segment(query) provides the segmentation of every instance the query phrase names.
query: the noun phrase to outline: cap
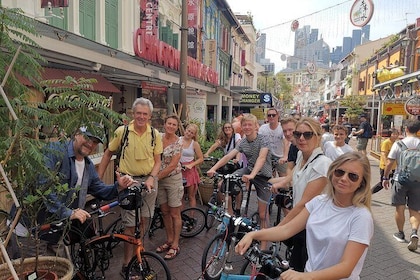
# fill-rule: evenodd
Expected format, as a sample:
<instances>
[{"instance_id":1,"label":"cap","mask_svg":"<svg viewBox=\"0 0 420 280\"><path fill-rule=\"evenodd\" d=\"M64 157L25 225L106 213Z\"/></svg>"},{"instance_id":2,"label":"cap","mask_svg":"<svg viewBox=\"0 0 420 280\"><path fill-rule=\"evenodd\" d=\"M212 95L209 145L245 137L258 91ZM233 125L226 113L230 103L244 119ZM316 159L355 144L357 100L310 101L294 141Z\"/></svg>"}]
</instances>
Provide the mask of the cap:
<instances>
[{"instance_id":1,"label":"cap","mask_svg":"<svg viewBox=\"0 0 420 280\"><path fill-rule=\"evenodd\" d=\"M360 118L364 117L362 118L367 118L367 115L366 114L362 114L358 117Z\"/></svg>"},{"instance_id":2,"label":"cap","mask_svg":"<svg viewBox=\"0 0 420 280\"><path fill-rule=\"evenodd\" d=\"M88 130L89 129L85 126L83 126L79 128L80 132L88 137L92 137L96 138L99 142L103 143L103 140L101 136L100 135L102 134L98 132L100 131ZM99 126L98 129L96 130L99 130Z\"/></svg>"}]
</instances>

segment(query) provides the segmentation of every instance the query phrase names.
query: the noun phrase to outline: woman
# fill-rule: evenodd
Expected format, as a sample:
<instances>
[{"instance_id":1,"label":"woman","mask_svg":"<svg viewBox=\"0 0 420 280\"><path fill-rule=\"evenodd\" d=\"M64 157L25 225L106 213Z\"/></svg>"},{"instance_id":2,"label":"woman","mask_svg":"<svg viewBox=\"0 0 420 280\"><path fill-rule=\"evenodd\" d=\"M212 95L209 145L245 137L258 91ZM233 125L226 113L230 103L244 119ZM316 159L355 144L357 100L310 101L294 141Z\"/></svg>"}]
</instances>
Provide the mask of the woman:
<instances>
[{"instance_id":1,"label":"woman","mask_svg":"<svg viewBox=\"0 0 420 280\"><path fill-rule=\"evenodd\" d=\"M296 145L299 150L292 176L293 188L293 207L279 225L283 225L299 214L304 208L306 203L322 192L327 182L327 173L331 160L323 154L320 146L322 133L320 124L313 118L303 117L296 124L296 128L293 135L296 140ZM303 230L292 237L293 246L290 263L293 268L298 271L303 271L307 259L306 246L306 232Z\"/></svg>"},{"instance_id":2,"label":"woman","mask_svg":"<svg viewBox=\"0 0 420 280\"><path fill-rule=\"evenodd\" d=\"M235 148L240 141L241 137L239 133L235 133L232 124L228 122L223 124L222 129L217 138L215 142L204 155L205 158L209 156L213 151L220 147L223 148L224 155L228 154L231 151ZM231 199L229 196L228 208L231 215L236 214L234 215L240 216L240 211L242 199L242 191L236 197L235 202L236 200L235 209L231 210ZM232 161L237 169L241 164L241 153L238 153ZM219 197L220 200L223 200L222 194L220 194ZM218 187L221 188L222 181L220 181Z\"/></svg>"},{"instance_id":3,"label":"woman","mask_svg":"<svg viewBox=\"0 0 420 280\"><path fill-rule=\"evenodd\" d=\"M188 197L190 207L196 207L196 198L198 187L199 182L200 184L200 178L198 173L197 166L203 162L203 155L199 144L196 140L197 138L198 126L194 124L190 124L186 127L184 136L180 138L182 138L182 152L180 161L183 167L182 170L182 175L186 180L186 186Z\"/></svg>"},{"instance_id":4,"label":"woman","mask_svg":"<svg viewBox=\"0 0 420 280\"><path fill-rule=\"evenodd\" d=\"M156 249L157 253L167 252L163 259L169 260L175 258L178 254L180 250L179 245L180 234L182 225L181 212L183 193L184 192L183 187L180 160L182 148L182 142L179 137L175 134L177 132L180 122L176 115L171 115L167 117L166 116L164 125L165 133L162 134L163 149L162 158L162 162L158 178L159 186L157 200L163 215L163 220L167 238L165 243Z\"/></svg>"},{"instance_id":5,"label":"woman","mask_svg":"<svg viewBox=\"0 0 420 280\"><path fill-rule=\"evenodd\" d=\"M335 125L332 130L333 132L334 141L331 141L325 142L324 147L324 154L332 160L334 160L339 156L345 153L354 151L352 147L345 143L345 140L348 135L347 132L347 128L341 125Z\"/></svg>"},{"instance_id":6,"label":"woman","mask_svg":"<svg viewBox=\"0 0 420 280\"><path fill-rule=\"evenodd\" d=\"M331 164L328 170L328 183L325 189L325 193L317 196L307 203L302 211L286 225L249 233L237 244L236 251L243 254L250 245L253 239L261 240L280 241L284 240L306 228L307 234L308 253L309 257L305 267L304 273L289 269L281 274L281 280L298 279L360 279L359 275L361 271L374 230L373 219L370 211L371 199L370 182L371 174L369 160L359 152L350 152L340 156Z\"/></svg>"}]
</instances>

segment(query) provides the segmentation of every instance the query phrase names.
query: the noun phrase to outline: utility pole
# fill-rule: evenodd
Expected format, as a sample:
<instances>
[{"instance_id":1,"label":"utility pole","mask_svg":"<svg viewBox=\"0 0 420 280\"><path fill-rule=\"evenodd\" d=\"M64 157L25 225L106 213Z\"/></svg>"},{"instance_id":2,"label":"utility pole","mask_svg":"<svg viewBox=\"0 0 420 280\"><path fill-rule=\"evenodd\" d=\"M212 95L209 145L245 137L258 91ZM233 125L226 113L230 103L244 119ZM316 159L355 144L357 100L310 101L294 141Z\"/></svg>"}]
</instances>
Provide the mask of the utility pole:
<instances>
[{"instance_id":1,"label":"utility pole","mask_svg":"<svg viewBox=\"0 0 420 280\"><path fill-rule=\"evenodd\" d=\"M181 39L180 62L180 81L179 86L180 98L181 114L181 122L186 122L187 102L187 74L188 67L187 69L188 46L188 19L187 0L182 0L181 29L180 27L181 35Z\"/></svg>"}]
</instances>

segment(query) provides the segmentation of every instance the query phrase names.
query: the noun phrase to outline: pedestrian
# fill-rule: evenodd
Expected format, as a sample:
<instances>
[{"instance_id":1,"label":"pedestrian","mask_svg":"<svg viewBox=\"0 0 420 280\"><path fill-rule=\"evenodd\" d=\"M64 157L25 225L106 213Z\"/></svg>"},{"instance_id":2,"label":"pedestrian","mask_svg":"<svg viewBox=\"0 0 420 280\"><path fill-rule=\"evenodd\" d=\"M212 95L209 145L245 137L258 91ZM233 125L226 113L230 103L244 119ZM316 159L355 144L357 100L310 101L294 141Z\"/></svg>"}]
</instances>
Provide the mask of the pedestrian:
<instances>
[{"instance_id":1,"label":"pedestrian","mask_svg":"<svg viewBox=\"0 0 420 280\"><path fill-rule=\"evenodd\" d=\"M336 125L332 128L333 132L334 141L330 141L325 143L324 146L324 154L332 160L334 160L339 156L345 153L354 151L353 150L353 148L347 144L345 142L346 137L348 136L347 132L347 128L341 125Z\"/></svg>"},{"instance_id":2,"label":"pedestrian","mask_svg":"<svg viewBox=\"0 0 420 280\"><path fill-rule=\"evenodd\" d=\"M216 149L220 147L223 148L223 155L227 154L235 148L242 139L239 133L235 133L233 129L232 123L227 122L222 125L222 129L219 134L215 142L204 155L205 158L209 157L210 154ZM235 205L235 209L232 209L231 197L229 195L228 204L228 210L229 214L233 215L240 216L240 209L242 201L242 193L240 192L235 198L236 202ZM232 172L239 168L242 164L242 154L238 153L235 158L233 158L230 164L225 165L224 170ZM221 180L218 185L218 189L220 190L222 184ZM223 200L221 196L224 194L219 193L219 199Z\"/></svg>"},{"instance_id":3,"label":"pedestrian","mask_svg":"<svg viewBox=\"0 0 420 280\"><path fill-rule=\"evenodd\" d=\"M347 144L349 143L350 139L349 135L350 135L352 131L352 126L350 122L349 124L349 120L348 117L343 117L343 120L341 125L343 125L347 130L347 132L345 142Z\"/></svg>"},{"instance_id":4,"label":"pedestrian","mask_svg":"<svg viewBox=\"0 0 420 280\"><path fill-rule=\"evenodd\" d=\"M402 172L402 165L405 165L404 159L399 156L403 153L403 147L415 150L419 148L420 140L417 136L417 134L420 129L420 120L407 120L405 130L406 137L399 141L394 142L388 155L383 178L383 186L386 190L392 185L392 205L394 205L396 210L395 215L395 219L398 231L393 236L398 242L405 242L405 235L403 230L405 221L405 217L404 213L406 206L408 207L410 216L411 232L408 248L411 252L417 250L418 242L418 229L420 221L420 193L419 182L406 182L402 183L400 176ZM397 166L390 186L390 176L393 165L396 160Z\"/></svg>"},{"instance_id":5,"label":"pedestrian","mask_svg":"<svg viewBox=\"0 0 420 280\"><path fill-rule=\"evenodd\" d=\"M180 253L179 242L182 225L181 213L182 201L184 190L183 186L180 160L182 151L182 141L176 134L180 124L179 118L175 115L170 115L165 118L164 127L165 132L162 135L163 151L161 168L158 177L159 186L157 200L162 212L164 226L166 234L166 242L158 247L156 250L157 253L166 253L163 259L168 260L175 258Z\"/></svg>"},{"instance_id":6,"label":"pedestrian","mask_svg":"<svg viewBox=\"0 0 420 280\"><path fill-rule=\"evenodd\" d=\"M220 167L224 166L228 161L235 157L239 153L244 153L248 161L248 165L234 172L234 174L242 176L242 181L246 183L250 182L250 180L254 180L254 184L258 198L258 210L260 221L260 228L268 228L268 214L267 207L270 202L271 192L267 187L267 181L271 178L272 174L271 155L269 149L269 143L266 137L257 133L258 121L254 115L250 114L243 115L241 122L241 128L245 136L241 141L237 147L226 155L215 164L212 168L207 171L208 176L212 177ZM267 244L263 242L261 246L264 250Z\"/></svg>"},{"instance_id":7,"label":"pedestrian","mask_svg":"<svg viewBox=\"0 0 420 280\"><path fill-rule=\"evenodd\" d=\"M325 189L325 193L316 196L309 201L295 217L286 224L268 229L250 232L245 235L234 249L240 254L244 254L254 239L259 240L282 241L305 229L307 233L308 260L306 263L304 273L291 268L281 274L280 279L286 280L293 279L360 279L360 275L373 234L374 228L372 215L370 210L371 204L370 179L371 177L369 160L359 152L353 152L340 155L329 167L327 175L328 180Z\"/></svg>"},{"instance_id":8,"label":"pedestrian","mask_svg":"<svg viewBox=\"0 0 420 280\"><path fill-rule=\"evenodd\" d=\"M304 207L306 203L314 197L322 192L327 182L327 173L331 160L324 155L320 146L321 140L321 127L318 121L308 117L303 117L297 122L295 131L293 133L296 140L296 144L299 151L295 166L293 170L292 180L293 192L293 207L279 224L280 225L286 224L299 214ZM306 232L303 230L292 237L293 247L291 254L290 263L293 268L298 271L303 271L307 259L306 246Z\"/></svg>"},{"instance_id":9,"label":"pedestrian","mask_svg":"<svg viewBox=\"0 0 420 280\"><path fill-rule=\"evenodd\" d=\"M321 147L324 152L325 152L325 143L329 142L330 141L334 141L334 136L330 131L330 125L327 123L325 123L321 125L322 132Z\"/></svg>"},{"instance_id":10,"label":"pedestrian","mask_svg":"<svg viewBox=\"0 0 420 280\"><path fill-rule=\"evenodd\" d=\"M190 124L186 127L184 136L181 137L182 145L182 150L181 157L180 161L182 166L182 175L185 180L186 178L186 188L190 207L196 207L196 197L198 189L198 185L200 182L200 178L197 167L204 161L203 153L199 144L197 141L198 127L196 124Z\"/></svg>"},{"instance_id":11,"label":"pedestrian","mask_svg":"<svg viewBox=\"0 0 420 280\"><path fill-rule=\"evenodd\" d=\"M158 186L158 174L160 170L161 162L161 155L163 150L161 134L150 125L153 109L153 103L148 99L142 97L136 99L132 104L133 119L128 126L121 126L116 129L107 149L105 151L98 168L98 173L102 177L110 161L112 155L120 151L119 166L116 168L123 174L129 174L136 180L144 183L148 191L142 193L143 197L143 203L140 213L140 230L143 235L149 219L153 217L156 201ZM121 212L123 222L125 226L124 234L134 236L135 230L135 211L122 209ZM125 275L128 263L135 254L135 246L124 241L124 257L122 266L121 275Z\"/></svg>"},{"instance_id":12,"label":"pedestrian","mask_svg":"<svg viewBox=\"0 0 420 280\"><path fill-rule=\"evenodd\" d=\"M391 132L390 137L386 139L381 143L381 146L380 151L381 149L380 160L379 168L380 174L380 181L372 188L372 192L373 194L378 192L383 189L382 183L382 179L384 176L384 172L388 155L394 142L399 138L399 131L396 129L391 129L390 132ZM396 168L396 162L394 162L391 168L391 171L389 176L392 178Z\"/></svg>"},{"instance_id":13,"label":"pedestrian","mask_svg":"<svg viewBox=\"0 0 420 280\"><path fill-rule=\"evenodd\" d=\"M273 171L274 169L280 178L286 175L287 167L287 159L289 148L289 144L287 140L284 136L283 130L279 121L280 116L275 108L270 108L267 112L268 123L262 125L257 132L268 137L271 155L271 158L273 166Z\"/></svg>"},{"instance_id":14,"label":"pedestrian","mask_svg":"<svg viewBox=\"0 0 420 280\"><path fill-rule=\"evenodd\" d=\"M370 124L367 120L367 115L365 114L361 114L359 118L360 122L359 130L354 131L350 134L353 136L357 136L358 142L356 147L358 151L364 153L362 154L367 155L367 150L366 152L368 140L373 136L372 126Z\"/></svg>"}]
</instances>

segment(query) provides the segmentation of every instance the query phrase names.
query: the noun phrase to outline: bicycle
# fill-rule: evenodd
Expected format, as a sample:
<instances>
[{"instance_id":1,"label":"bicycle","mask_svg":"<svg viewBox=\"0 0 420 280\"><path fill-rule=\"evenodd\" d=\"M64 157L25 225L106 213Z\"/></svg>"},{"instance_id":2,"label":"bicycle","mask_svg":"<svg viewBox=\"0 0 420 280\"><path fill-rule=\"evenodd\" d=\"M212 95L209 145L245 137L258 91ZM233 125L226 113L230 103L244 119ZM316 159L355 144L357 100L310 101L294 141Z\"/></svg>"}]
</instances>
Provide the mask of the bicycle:
<instances>
[{"instance_id":1,"label":"bicycle","mask_svg":"<svg viewBox=\"0 0 420 280\"><path fill-rule=\"evenodd\" d=\"M258 226L254 224L246 217L234 217L229 214L222 208L209 204L215 213L219 213L222 218L222 222L218 227L218 233L207 245L203 253L201 266L204 278L208 280L215 280L220 279L223 269L232 269L232 260L234 253L234 247L239 240L248 232L258 229Z\"/></svg>"},{"instance_id":2,"label":"bicycle","mask_svg":"<svg viewBox=\"0 0 420 280\"><path fill-rule=\"evenodd\" d=\"M97 216L100 228L102 226L101 219L109 214L108 210L119 205L128 210L135 210L135 236L129 236L122 233L114 233L101 235L97 235L91 238L86 238L82 232L76 232L80 235L80 239L77 243L78 247L73 244L71 257L75 267L76 273L73 279L78 280L105 279L105 272L109 267L113 255L112 251L116 244L120 242L126 242L136 245L136 254L130 261L127 268L125 279L152 279L156 278L163 279L171 279L170 272L168 267L162 257L153 252L145 251L143 246L141 234L139 228L139 210L141 203L141 192L146 189L143 183L139 184L141 185L128 188L127 195L123 200L113 202L103 206L91 213L92 216ZM74 230L70 227L70 231Z\"/></svg>"},{"instance_id":3,"label":"bicycle","mask_svg":"<svg viewBox=\"0 0 420 280\"><path fill-rule=\"evenodd\" d=\"M222 206L226 211L227 209L230 196L231 197L232 205L232 209L236 209L236 198L242 191L242 176L237 175L233 174L221 174L217 173L214 175L213 188L213 192L209 200L209 205ZM212 207L207 207L206 224L207 229L212 228L216 219L221 221L220 217L217 217L216 213L213 212ZM220 203L217 197L219 193L218 185L221 178L223 181L220 192L224 194L224 200Z\"/></svg>"}]
</instances>

